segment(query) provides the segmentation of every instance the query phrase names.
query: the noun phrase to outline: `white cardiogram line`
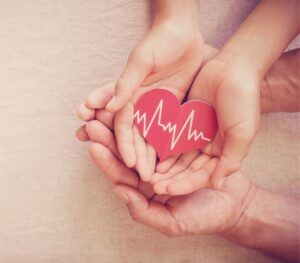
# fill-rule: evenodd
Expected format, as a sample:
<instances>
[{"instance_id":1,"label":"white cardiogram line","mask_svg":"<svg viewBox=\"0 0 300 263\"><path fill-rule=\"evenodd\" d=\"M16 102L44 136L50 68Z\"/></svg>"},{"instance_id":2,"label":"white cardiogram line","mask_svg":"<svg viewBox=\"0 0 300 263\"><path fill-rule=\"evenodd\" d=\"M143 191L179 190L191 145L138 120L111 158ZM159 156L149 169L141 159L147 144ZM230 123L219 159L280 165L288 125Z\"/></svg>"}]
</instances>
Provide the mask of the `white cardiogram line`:
<instances>
[{"instance_id":1,"label":"white cardiogram line","mask_svg":"<svg viewBox=\"0 0 300 263\"><path fill-rule=\"evenodd\" d=\"M143 121L143 136L146 137L157 115L158 115L157 126L162 127L163 131L166 131L173 134L172 135L171 150L173 150L185 129L187 125L188 127L188 140L194 139L194 141L196 141L200 138L203 140L207 141L211 141L211 139L207 138L204 136L203 132L197 132L197 130L192 130L192 126L194 118L194 110L192 110L185 122L179 133L176 138L177 125L176 124L172 125L169 121L166 125L162 123L161 122L163 107L163 99L161 99L148 125L147 124L147 113L140 114L139 110L136 111L134 115L138 124Z\"/></svg>"}]
</instances>

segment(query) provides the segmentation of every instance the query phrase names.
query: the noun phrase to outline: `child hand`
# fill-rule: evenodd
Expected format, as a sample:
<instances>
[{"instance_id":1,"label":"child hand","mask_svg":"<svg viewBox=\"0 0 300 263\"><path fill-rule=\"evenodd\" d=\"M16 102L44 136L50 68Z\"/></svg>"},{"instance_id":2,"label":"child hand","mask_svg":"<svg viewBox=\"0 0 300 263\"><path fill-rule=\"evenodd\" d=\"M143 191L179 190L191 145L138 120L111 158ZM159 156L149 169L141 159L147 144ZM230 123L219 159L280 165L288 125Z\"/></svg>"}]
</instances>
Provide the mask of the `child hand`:
<instances>
[{"instance_id":1,"label":"child hand","mask_svg":"<svg viewBox=\"0 0 300 263\"><path fill-rule=\"evenodd\" d=\"M147 91L153 86L161 86L172 87L171 91L181 100L185 97L186 93L190 87L200 67L202 62L204 46L201 35L197 28L191 25L190 22L185 22L173 20L165 20L158 23L154 24L152 28L134 49L129 57L128 62L120 78L115 85L114 83L108 85L105 89L101 88L91 94L88 98L82 108L81 112L91 112L88 116L88 121L93 112L105 108L112 112L117 111L114 120L114 130L120 155L123 160L128 167L136 167L143 181L149 181L154 172L156 160L156 154L150 145L148 145L133 126L133 105L142 94ZM180 26L176 24L180 22Z\"/></svg>"},{"instance_id":2,"label":"child hand","mask_svg":"<svg viewBox=\"0 0 300 263\"><path fill-rule=\"evenodd\" d=\"M201 70L194 83L189 94L188 99L201 99L209 103L215 107L217 114L219 129L215 138L212 143L205 148L202 153L199 151L183 154L176 162L176 157L168 159L158 165L156 170L160 172L151 179L155 192L159 194L163 194L180 195L192 192L204 187L210 187L221 188L221 179L239 169L242 161L248 152L258 127L260 110L259 104L260 84L255 72L247 61L241 58L233 58L221 53L210 60ZM212 184L203 179L207 177L207 170L212 170ZM218 158L218 162L213 162L215 156ZM215 165L214 169L211 169L211 165Z\"/></svg>"}]
</instances>

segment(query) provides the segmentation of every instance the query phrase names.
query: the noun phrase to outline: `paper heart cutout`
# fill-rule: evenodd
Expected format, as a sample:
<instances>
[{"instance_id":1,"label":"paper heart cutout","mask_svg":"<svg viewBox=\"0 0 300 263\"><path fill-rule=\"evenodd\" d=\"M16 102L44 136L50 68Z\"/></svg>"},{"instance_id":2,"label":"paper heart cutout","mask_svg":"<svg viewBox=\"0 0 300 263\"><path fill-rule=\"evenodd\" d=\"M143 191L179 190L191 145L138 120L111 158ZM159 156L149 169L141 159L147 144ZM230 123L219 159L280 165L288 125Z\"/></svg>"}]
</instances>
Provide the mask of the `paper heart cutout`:
<instances>
[{"instance_id":1,"label":"paper heart cutout","mask_svg":"<svg viewBox=\"0 0 300 263\"><path fill-rule=\"evenodd\" d=\"M191 100L182 104L174 94L165 89L157 88L149 91L141 96L135 105L134 110L134 121L140 133L156 150L161 161L170 156L198 149L202 149L214 138L218 128L216 114L214 108L206 102L199 100Z\"/></svg>"}]
</instances>

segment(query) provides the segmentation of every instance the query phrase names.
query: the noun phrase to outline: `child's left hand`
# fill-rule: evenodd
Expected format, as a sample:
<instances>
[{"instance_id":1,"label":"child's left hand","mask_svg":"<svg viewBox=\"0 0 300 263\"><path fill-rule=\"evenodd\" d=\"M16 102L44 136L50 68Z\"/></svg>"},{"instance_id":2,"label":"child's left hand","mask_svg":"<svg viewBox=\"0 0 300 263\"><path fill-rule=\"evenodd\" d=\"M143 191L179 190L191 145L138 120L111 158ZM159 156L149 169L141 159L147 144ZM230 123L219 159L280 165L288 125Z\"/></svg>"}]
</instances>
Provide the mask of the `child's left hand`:
<instances>
[{"instance_id":1,"label":"child's left hand","mask_svg":"<svg viewBox=\"0 0 300 263\"><path fill-rule=\"evenodd\" d=\"M152 177L151 181L157 194L181 195L190 193L204 187L208 187L221 188L222 178L239 170L242 162L248 152L258 127L260 111L260 102L259 98L260 92L260 82L255 71L248 62L242 58L234 58L220 53L213 58L203 67L195 81L190 91L188 99L201 99L209 103L215 107L217 114L219 129L215 138L203 151L204 155L199 151L184 154L176 161L177 156L171 157L159 164L156 169L157 173ZM210 184L203 179L207 177L208 170L213 170ZM218 162L214 162L215 157L218 157ZM210 169L213 164L215 169Z\"/></svg>"}]
</instances>

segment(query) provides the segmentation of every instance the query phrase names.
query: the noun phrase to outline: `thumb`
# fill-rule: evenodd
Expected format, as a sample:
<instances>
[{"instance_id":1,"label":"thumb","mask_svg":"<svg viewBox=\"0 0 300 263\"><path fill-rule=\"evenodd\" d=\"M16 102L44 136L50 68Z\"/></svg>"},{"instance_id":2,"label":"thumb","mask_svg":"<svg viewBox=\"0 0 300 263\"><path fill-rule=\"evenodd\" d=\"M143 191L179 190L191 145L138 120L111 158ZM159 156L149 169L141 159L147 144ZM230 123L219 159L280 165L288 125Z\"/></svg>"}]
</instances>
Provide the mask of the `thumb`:
<instances>
[{"instance_id":1,"label":"thumb","mask_svg":"<svg viewBox=\"0 0 300 263\"><path fill-rule=\"evenodd\" d=\"M123 72L118 80L116 84L115 91L115 95L111 99L106 106L106 109L111 112L116 112L125 105L132 96L134 92L138 87L142 85L142 84L146 78L151 72L153 62L152 53L151 49L147 48L148 47L142 44L134 49L128 59L127 64Z\"/></svg>"},{"instance_id":2,"label":"thumb","mask_svg":"<svg viewBox=\"0 0 300 263\"><path fill-rule=\"evenodd\" d=\"M160 203L152 201L148 201L142 193L135 189L131 187L123 185L116 185L115 190L116 194L126 203L130 214L133 220L139 223L146 225L159 231L168 236L178 235L179 233L176 222L168 209Z\"/></svg>"},{"instance_id":3,"label":"thumb","mask_svg":"<svg viewBox=\"0 0 300 263\"><path fill-rule=\"evenodd\" d=\"M225 140L223 149L219 160L212 174L212 184L214 188L218 189L222 188L223 181L224 177L228 176L233 173L239 170L242 162L248 153L249 150L255 135L255 131L248 129L248 132L245 132L245 129L239 129L239 127L235 127L235 128L231 130L225 134Z\"/></svg>"}]
</instances>

